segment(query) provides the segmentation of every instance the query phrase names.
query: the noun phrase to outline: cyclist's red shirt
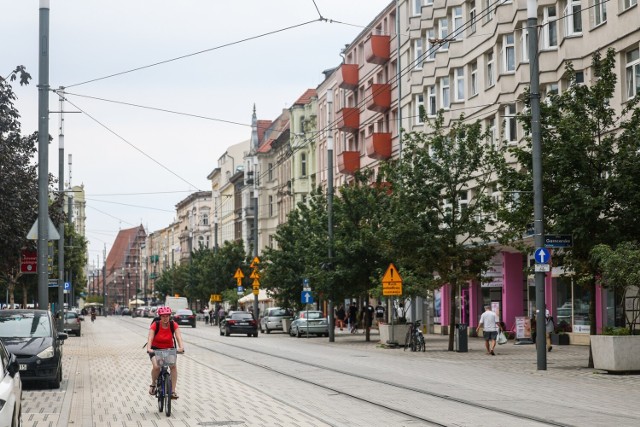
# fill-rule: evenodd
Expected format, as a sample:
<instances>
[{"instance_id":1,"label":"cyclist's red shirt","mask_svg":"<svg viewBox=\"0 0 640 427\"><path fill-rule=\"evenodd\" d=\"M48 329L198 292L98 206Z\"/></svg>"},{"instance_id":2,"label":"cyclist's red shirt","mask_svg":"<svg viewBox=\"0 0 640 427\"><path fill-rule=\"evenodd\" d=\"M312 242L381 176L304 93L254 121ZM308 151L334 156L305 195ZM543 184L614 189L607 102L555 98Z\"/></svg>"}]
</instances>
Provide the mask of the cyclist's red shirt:
<instances>
[{"instance_id":1,"label":"cyclist's red shirt","mask_svg":"<svg viewBox=\"0 0 640 427\"><path fill-rule=\"evenodd\" d=\"M174 344L173 337L170 326L164 329L161 325L161 321L156 323L155 321L151 323L150 328L151 330L155 331L157 323L159 330L155 336L152 342L152 347L159 349L174 348ZM169 322L172 322L174 327L174 331L178 329L178 324L172 320Z\"/></svg>"}]
</instances>

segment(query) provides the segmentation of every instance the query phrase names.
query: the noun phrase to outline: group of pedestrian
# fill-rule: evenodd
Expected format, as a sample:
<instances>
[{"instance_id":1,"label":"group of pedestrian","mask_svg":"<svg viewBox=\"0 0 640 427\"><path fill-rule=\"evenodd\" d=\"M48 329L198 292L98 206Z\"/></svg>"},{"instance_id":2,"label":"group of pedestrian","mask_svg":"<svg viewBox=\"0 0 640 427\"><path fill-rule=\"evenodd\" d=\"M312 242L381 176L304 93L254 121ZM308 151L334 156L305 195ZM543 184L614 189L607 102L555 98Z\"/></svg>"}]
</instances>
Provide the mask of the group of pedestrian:
<instances>
[{"instance_id":1,"label":"group of pedestrian","mask_svg":"<svg viewBox=\"0 0 640 427\"><path fill-rule=\"evenodd\" d=\"M345 327L352 333L357 333L359 324L365 331L373 326L374 317L378 325L384 318L385 309L380 300L375 308L369 303L363 304L359 314L356 302L351 302L351 303L346 310L343 304L341 304L336 308L334 310L335 327L342 331Z\"/></svg>"}]
</instances>

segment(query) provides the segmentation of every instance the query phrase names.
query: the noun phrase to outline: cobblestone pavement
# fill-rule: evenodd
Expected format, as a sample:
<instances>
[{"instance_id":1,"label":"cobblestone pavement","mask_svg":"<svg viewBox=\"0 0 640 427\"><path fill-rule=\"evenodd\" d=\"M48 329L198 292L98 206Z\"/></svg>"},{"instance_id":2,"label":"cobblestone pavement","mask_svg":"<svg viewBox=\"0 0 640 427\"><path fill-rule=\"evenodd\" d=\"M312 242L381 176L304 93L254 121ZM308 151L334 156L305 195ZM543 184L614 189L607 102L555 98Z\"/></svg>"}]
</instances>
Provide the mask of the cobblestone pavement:
<instances>
[{"instance_id":1,"label":"cobblestone pavement","mask_svg":"<svg viewBox=\"0 0 640 427\"><path fill-rule=\"evenodd\" d=\"M240 381L213 369L202 369L203 365L231 365L228 359L222 360L214 353L191 348L188 357L179 356L180 375L178 390L181 397L174 404L172 418L157 412L157 401L148 395L150 363L142 347L144 343L144 329L149 319L136 319L138 326L118 317L101 318L94 323L84 322L82 337L69 337L64 345L64 367L62 387L58 390L41 390L36 387L26 388L23 398L23 425L29 427L77 426L81 427L150 426L325 426L313 414L291 407L285 399L279 399L260 392L250 381ZM541 396L536 402L547 402L541 411L562 411L563 404L577 414L596 403L602 405L601 418L581 419L575 416L572 425L606 425L612 414L626 414L616 425L634 425L640 418L639 410L629 403L640 399L640 375L610 375L587 368L588 346L557 346L548 354L547 371L537 371L535 346L506 344L497 348L495 357L485 355L482 339L470 338L468 353L447 352L447 337L427 335L427 352L421 353L386 348L378 342L379 337L375 330L367 343L363 334L353 334L337 331L335 343L323 338L304 340L311 345L323 347L322 352L336 346L336 354L350 353L393 359L400 362L394 364L398 375L406 375L406 366L423 366L432 384L444 384L443 392L451 391L457 383L464 382L467 389L465 398L475 398L487 383L496 384L506 404L524 405L522 396L532 395ZM212 338L218 334L217 328L200 325L195 329L184 329L186 339ZM264 338L274 345L294 345L294 341L279 334ZM225 395L233 398L219 398L218 390L225 390ZM452 413L451 425L455 425L456 413ZM507 402L509 394L515 398ZM380 421L380 426L390 424Z\"/></svg>"}]
</instances>

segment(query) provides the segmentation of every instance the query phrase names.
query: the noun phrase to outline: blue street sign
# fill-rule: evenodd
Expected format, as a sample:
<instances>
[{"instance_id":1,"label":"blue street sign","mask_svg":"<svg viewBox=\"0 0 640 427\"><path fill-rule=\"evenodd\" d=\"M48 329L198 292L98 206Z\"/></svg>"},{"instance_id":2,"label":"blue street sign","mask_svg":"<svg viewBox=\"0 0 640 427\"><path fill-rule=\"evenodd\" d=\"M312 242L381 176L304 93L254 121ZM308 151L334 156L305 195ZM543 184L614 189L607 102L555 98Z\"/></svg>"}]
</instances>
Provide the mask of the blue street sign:
<instances>
[{"instance_id":1,"label":"blue street sign","mask_svg":"<svg viewBox=\"0 0 640 427\"><path fill-rule=\"evenodd\" d=\"M64 290L66 291L70 290L71 286L69 282L65 282L64 285Z\"/></svg>"},{"instance_id":2,"label":"blue street sign","mask_svg":"<svg viewBox=\"0 0 640 427\"><path fill-rule=\"evenodd\" d=\"M301 294L301 302L305 304L310 304L314 303L314 300L312 295L310 291L303 291Z\"/></svg>"},{"instance_id":3,"label":"blue street sign","mask_svg":"<svg viewBox=\"0 0 640 427\"><path fill-rule=\"evenodd\" d=\"M303 285L304 287L308 287L309 285L309 280L308 278L304 278L303 281Z\"/></svg>"},{"instance_id":4,"label":"blue street sign","mask_svg":"<svg viewBox=\"0 0 640 427\"><path fill-rule=\"evenodd\" d=\"M536 263L541 264L547 264L549 261L550 257L550 253L548 249L543 247L541 248L537 248L534 253L535 261Z\"/></svg>"},{"instance_id":5,"label":"blue street sign","mask_svg":"<svg viewBox=\"0 0 640 427\"><path fill-rule=\"evenodd\" d=\"M242 286L238 286L237 289L237 294L239 294L239 295L244 293L244 288Z\"/></svg>"}]
</instances>

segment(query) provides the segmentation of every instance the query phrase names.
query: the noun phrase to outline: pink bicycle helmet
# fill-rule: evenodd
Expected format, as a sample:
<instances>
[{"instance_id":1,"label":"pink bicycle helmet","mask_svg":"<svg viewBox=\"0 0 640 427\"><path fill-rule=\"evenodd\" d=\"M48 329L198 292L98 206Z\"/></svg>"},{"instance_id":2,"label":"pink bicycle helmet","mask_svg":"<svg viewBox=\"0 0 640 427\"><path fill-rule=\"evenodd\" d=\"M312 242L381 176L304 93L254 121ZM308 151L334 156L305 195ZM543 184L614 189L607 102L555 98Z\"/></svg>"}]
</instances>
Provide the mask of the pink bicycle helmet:
<instances>
[{"instance_id":1,"label":"pink bicycle helmet","mask_svg":"<svg viewBox=\"0 0 640 427\"><path fill-rule=\"evenodd\" d=\"M157 313L159 316L164 315L171 315L172 311L170 307L169 307L163 306L165 307L160 307L157 309Z\"/></svg>"}]
</instances>

